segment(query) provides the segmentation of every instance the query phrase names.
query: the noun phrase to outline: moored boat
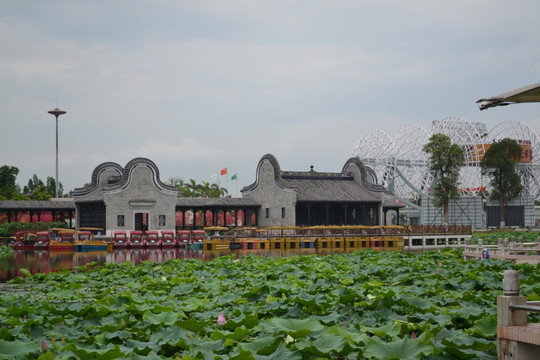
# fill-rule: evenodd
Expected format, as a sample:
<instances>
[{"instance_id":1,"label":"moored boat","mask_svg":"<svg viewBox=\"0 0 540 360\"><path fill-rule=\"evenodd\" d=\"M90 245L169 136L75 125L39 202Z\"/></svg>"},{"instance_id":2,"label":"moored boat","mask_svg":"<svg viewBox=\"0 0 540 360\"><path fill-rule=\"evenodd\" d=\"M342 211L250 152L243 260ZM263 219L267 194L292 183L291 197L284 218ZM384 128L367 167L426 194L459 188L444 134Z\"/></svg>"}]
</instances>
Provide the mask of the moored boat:
<instances>
[{"instance_id":1,"label":"moored boat","mask_svg":"<svg viewBox=\"0 0 540 360\"><path fill-rule=\"evenodd\" d=\"M164 242L160 239L159 235L159 231L151 230L152 231L147 231L146 236L146 246L149 248L158 248L162 246Z\"/></svg>"},{"instance_id":2,"label":"moored boat","mask_svg":"<svg viewBox=\"0 0 540 360\"><path fill-rule=\"evenodd\" d=\"M191 240L190 238L189 245L189 249L194 250L202 250L203 248L203 240L205 239L206 235L205 231L203 230L193 230Z\"/></svg>"},{"instance_id":3,"label":"moored boat","mask_svg":"<svg viewBox=\"0 0 540 360\"><path fill-rule=\"evenodd\" d=\"M50 245L50 240L51 232L47 231L41 231L36 233L36 241L34 245L34 249L37 250L48 250Z\"/></svg>"},{"instance_id":4,"label":"moored boat","mask_svg":"<svg viewBox=\"0 0 540 360\"><path fill-rule=\"evenodd\" d=\"M174 248L177 244L177 242L175 238L174 237L174 231L168 231L164 230L163 232L162 230L162 244L163 248Z\"/></svg>"},{"instance_id":5,"label":"moored boat","mask_svg":"<svg viewBox=\"0 0 540 360\"><path fill-rule=\"evenodd\" d=\"M179 230L178 233L178 238L177 243L181 249L182 248L188 249L191 238L191 234L189 230Z\"/></svg>"},{"instance_id":6,"label":"moored boat","mask_svg":"<svg viewBox=\"0 0 540 360\"><path fill-rule=\"evenodd\" d=\"M127 232L125 231L116 231L114 232L113 243L113 247L116 248L120 249L124 249L130 246L130 242L128 238L127 237Z\"/></svg>"},{"instance_id":7,"label":"moored boat","mask_svg":"<svg viewBox=\"0 0 540 360\"><path fill-rule=\"evenodd\" d=\"M135 231L131 231L130 234L130 246L132 249L135 248L144 248L147 242L143 239L143 235L142 231L137 230Z\"/></svg>"},{"instance_id":8,"label":"moored boat","mask_svg":"<svg viewBox=\"0 0 540 360\"><path fill-rule=\"evenodd\" d=\"M98 240L93 238L93 234L89 231L81 231L77 233L77 240L75 240L75 251L107 251L107 244L102 240Z\"/></svg>"},{"instance_id":9,"label":"moored boat","mask_svg":"<svg viewBox=\"0 0 540 360\"><path fill-rule=\"evenodd\" d=\"M11 247L15 250L33 250L36 242L36 232L32 231L20 231L15 234L15 238L13 242L11 243Z\"/></svg>"},{"instance_id":10,"label":"moored boat","mask_svg":"<svg viewBox=\"0 0 540 360\"><path fill-rule=\"evenodd\" d=\"M229 236L222 234L230 229L222 226L212 226L210 227L204 227L203 230L210 233L210 235L203 238L203 250L212 250L231 249L231 240Z\"/></svg>"},{"instance_id":11,"label":"moored boat","mask_svg":"<svg viewBox=\"0 0 540 360\"><path fill-rule=\"evenodd\" d=\"M50 243L49 249L52 251L74 251L74 236L75 230L67 229L63 229L58 231L59 238L53 238Z\"/></svg>"}]
</instances>

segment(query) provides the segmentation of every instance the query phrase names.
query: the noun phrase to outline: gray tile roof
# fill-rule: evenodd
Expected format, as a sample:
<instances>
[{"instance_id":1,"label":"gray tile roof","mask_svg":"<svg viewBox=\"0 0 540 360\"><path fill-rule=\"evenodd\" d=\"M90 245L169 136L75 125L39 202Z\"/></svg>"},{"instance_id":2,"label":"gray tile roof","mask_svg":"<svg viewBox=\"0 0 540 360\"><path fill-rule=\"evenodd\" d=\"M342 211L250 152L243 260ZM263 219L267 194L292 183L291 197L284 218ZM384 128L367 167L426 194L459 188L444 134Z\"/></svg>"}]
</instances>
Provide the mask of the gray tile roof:
<instances>
[{"instance_id":1,"label":"gray tile roof","mask_svg":"<svg viewBox=\"0 0 540 360\"><path fill-rule=\"evenodd\" d=\"M290 187L297 190L297 201L308 202L306 201L329 202L380 202L379 198L371 192L365 189L360 185L354 181L352 177L337 176L336 174L325 174L318 173L318 176L311 175L309 176L282 177Z\"/></svg>"},{"instance_id":2,"label":"gray tile roof","mask_svg":"<svg viewBox=\"0 0 540 360\"><path fill-rule=\"evenodd\" d=\"M75 205L72 198L68 200L52 201L37 201L31 200L27 201L19 200L0 200L0 209L5 210L75 210Z\"/></svg>"}]
</instances>

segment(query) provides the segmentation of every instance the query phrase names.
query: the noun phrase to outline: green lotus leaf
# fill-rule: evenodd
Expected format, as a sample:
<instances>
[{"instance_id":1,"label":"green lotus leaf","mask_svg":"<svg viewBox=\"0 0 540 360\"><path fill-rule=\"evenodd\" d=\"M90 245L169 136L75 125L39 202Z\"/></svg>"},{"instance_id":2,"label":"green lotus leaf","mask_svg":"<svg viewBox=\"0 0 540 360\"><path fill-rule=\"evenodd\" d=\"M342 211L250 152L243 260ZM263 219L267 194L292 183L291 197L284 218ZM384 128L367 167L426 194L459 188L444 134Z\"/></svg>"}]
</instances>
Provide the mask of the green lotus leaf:
<instances>
[{"instance_id":1,"label":"green lotus leaf","mask_svg":"<svg viewBox=\"0 0 540 360\"><path fill-rule=\"evenodd\" d=\"M230 360L255 360L255 358L251 352L246 350L244 350L241 348L239 348L236 354L230 354L229 359Z\"/></svg>"},{"instance_id":2,"label":"green lotus leaf","mask_svg":"<svg viewBox=\"0 0 540 360\"><path fill-rule=\"evenodd\" d=\"M395 360L413 360L421 358L421 356L427 356L434 353L434 348L419 341L408 338L404 338L391 342L386 342L375 337L369 342L364 351L364 355L369 358Z\"/></svg>"},{"instance_id":3,"label":"green lotus leaf","mask_svg":"<svg viewBox=\"0 0 540 360\"><path fill-rule=\"evenodd\" d=\"M183 328L190 331L194 332L198 332L206 326L206 323L197 320L192 318L188 318L188 319L182 321L178 321L177 324L181 326Z\"/></svg>"},{"instance_id":4,"label":"green lotus leaf","mask_svg":"<svg viewBox=\"0 0 540 360\"><path fill-rule=\"evenodd\" d=\"M298 360L302 359L302 354L298 351L291 351L285 346L283 342L281 342L276 350L271 354L266 356L257 354L254 355L255 359L260 360L281 360L285 359L292 360Z\"/></svg>"},{"instance_id":5,"label":"green lotus leaf","mask_svg":"<svg viewBox=\"0 0 540 360\"><path fill-rule=\"evenodd\" d=\"M348 340L343 336L336 335L332 334L324 333L316 338L312 343L315 348L322 354L330 355L333 352L340 354Z\"/></svg>"},{"instance_id":6,"label":"green lotus leaf","mask_svg":"<svg viewBox=\"0 0 540 360\"><path fill-rule=\"evenodd\" d=\"M199 311L203 309L209 302L210 301L206 298L202 299L194 298L191 298L187 299L187 304L183 305L181 309L185 312Z\"/></svg>"},{"instance_id":7,"label":"green lotus leaf","mask_svg":"<svg viewBox=\"0 0 540 360\"><path fill-rule=\"evenodd\" d=\"M146 311L143 316L143 319L147 320L150 324L155 325L172 325L177 321L178 317L177 313L171 312L163 312L156 314L153 313L149 311Z\"/></svg>"},{"instance_id":8,"label":"green lotus leaf","mask_svg":"<svg viewBox=\"0 0 540 360\"><path fill-rule=\"evenodd\" d=\"M401 326L397 323L389 323L383 326L375 327L360 326L360 330L378 336L378 337L382 337L386 335L391 336L391 337L399 335L401 331Z\"/></svg>"},{"instance_id":9,"label":"green lotus leaf","mask_svg":"<svg viewBox=\"0 0 540 360\"><path fill-rule=\"evenodd\" d=\"M128 354L123 353L118 345L111 348L99 349L81 346L74 343L70 343L65 346L60 350L65 351L69 351L73 353L77 358L82 359L99 359L103 360L116 359L124 357L127 357Z\"/></svg>"},{"instance_id":10,"label":"green lotus leaf","mask_svg":"<svg viewBox=\"0 0 540 360\"><path fill-rule=\"evenodd\" d=\"M277 349L281 342L283 338L272 336L260 338L251 342L244 342L239 344L239 348L249 351L254 354L265 355L269 355L273 353Z\"/></svg>"},{"instance_id":11,"label":"green lotus leaf","mask_svg":"<svg viewBox=\"0 0 540 360\"><path fill-rule=\"evenodd\" d=\"M410 305L414 310L428 310L433 308L433 303L430 301L426 299L418 297L408 297L403 299L406 303Z\"/></svg>"},{"instance_id":12,"label":"green lotus leaf","mask_svg":"<svg viewBox=\"0 0 540 360\"><path fill-rule=\"evenodd\" d=\"M125 353L131 353L129 352L134 351L137 353L142 355L146 355L150 353L151 350L155 350L159 349L159 344L155 341L151 341L147 342L143 341L139 341L132 339L128 339L125 346L126 350L132 350L130 351L125 351Z\"/></svg>"},{"instance_id":13,"label":"green lotus leaf","mask_svg":"<svg viewBox=\"0 0 540 360\"><path fill-rule=\"evenodd\" d=\"M32 275L29 270L28 270L24 268L19 268L19 270L23 275L28 276L32 276Z\"/></svg>"},{"instance_id":14,"label":"green lotus leaf","mask_svg":"<svg viewBox=\"0 0 540 360\"><path fill-rule=\"evenodd\" d=\"M40 345L35 341L17 341L19 340L11 341L6 341L0 338L0 359L12 359L13 357L25 354L29 354L40 349Z\"/></svg>"},{"instance_id":15,"label":"green lotus leaf","mask_svg":"<svg viewBox=\"0 0 540 360\"><path fill-rule=\"evenodd\" d=\"M211 334L210 339L214 340L225 339L232 339L236 341L241 341L248 335L250 331L244 327L237 327L234 332L224 331L220 331L216 329L212 335Z\"/></svg>"},{"instance_id":16,"label":"green lotus leaf","mask_svg":"<svg viewBox=\"0 0 540 360\"><path fill-rule=\"evenodd\" d=\"M495 336L497 332L497 316L488 316L484 317L477 322L475 326L471 329L473 334L477 334L483 337L487 338L491 338Z\"/></svg>"},{"instance_id":17,"label":"green lotus leaf","mask_svg":"<svg viewBox=\"0 0 540 360\"><path fill-rule=\"evenodd\" d=\"M318 319L313 317L305 319L292 319L274 318L270 321L273 325L292 336L294 338L304 337L311 332L315 331L319 331L324 329L324 327Z\"/></svg>"}]
</instances>

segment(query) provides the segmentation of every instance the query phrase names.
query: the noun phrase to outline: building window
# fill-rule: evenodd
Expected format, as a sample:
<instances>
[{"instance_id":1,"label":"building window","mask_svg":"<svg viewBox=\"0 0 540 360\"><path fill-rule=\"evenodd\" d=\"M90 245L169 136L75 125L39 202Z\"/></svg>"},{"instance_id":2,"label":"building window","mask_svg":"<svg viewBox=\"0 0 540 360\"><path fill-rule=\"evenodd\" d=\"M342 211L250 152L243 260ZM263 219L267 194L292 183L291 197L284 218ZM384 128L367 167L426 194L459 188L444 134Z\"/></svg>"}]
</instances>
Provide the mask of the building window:
<instances>
[{"instance_id":1,"label":"building window","mask_svg":"<svg viewBox=\"0 0 540 360\"><path fill-rule=\"evenodd\" d=\"M164 215L159 215L159 226L165 226L166 224L166 216Z\"/></svg>"},{"instance_id":2,"label":"building window","mask_svg":"<svg viewBox=\"0 0 540 360\"><path fill-rule=\"evenodd\" d=\"M266 217L268 220L270 212L269 208L266 208L265 210L266 214Z\"/></svg>"},{"instance_id":3,"label":"building window","mask_svg":"<svg viewBox=\"0 0 540 360\"><path fill-rule=\"evenodd\" d=\"M286 211L285 207L282 207L281 210L281 214L282 218L285 218L286 216Z\"/></svg>"},{"instance_id":4,"label":"building window","mask_svg":"<svg viewBox=\"0 0 540 360\"><path fill-rule=\"evenodd\" d=\"M118 215L117 218L117 225L118 227L122 227L126 226L123 224L125 224L124 219L124 215Z\"/></svg>"}]
</instances>

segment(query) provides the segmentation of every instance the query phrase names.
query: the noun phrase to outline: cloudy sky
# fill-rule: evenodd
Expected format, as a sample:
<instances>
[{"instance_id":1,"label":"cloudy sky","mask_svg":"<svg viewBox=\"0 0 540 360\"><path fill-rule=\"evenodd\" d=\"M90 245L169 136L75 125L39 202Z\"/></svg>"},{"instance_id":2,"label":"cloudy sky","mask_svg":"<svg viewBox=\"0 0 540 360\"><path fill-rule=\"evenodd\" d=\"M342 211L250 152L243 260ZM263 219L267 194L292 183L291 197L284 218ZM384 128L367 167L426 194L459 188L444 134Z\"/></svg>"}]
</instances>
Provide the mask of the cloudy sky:
<instances>
[{"instance_id":1,"label":"cloudy sky","mask_svg":"<svg viewBox=\"0 0 540 360\"><path fill-rule=\"evenodd\" d=\"M102 162L111 161L123 166L134 157L147 157L157 164L163 182L172 177L212 182L211 174L228 167L230 194L236 195L235 183L229 177L237 172L239 188L254 182L257 163L266 152L276 156L283 170L310 170L339 172L352 153L355 142L371 130L379 129L391 134L411 123L430 129L432 121L454 116L487 124L488 130L504 121L521 121L540 134L540 104L521 104L480 111L474 101L540 81L540 2L536 0L432 0L256 1L102 0L82 1L60 0L42 1L8 0L0 2L0 164L19 167L18 183L23 187L34 174L43 179L55 173L55 118L46 112L58 106L68 112L59 119L59 178L67 191L90 182L92 170ZM220 176L222 187L226 184L225 176Z\"/></svg>"}]
</instances>

